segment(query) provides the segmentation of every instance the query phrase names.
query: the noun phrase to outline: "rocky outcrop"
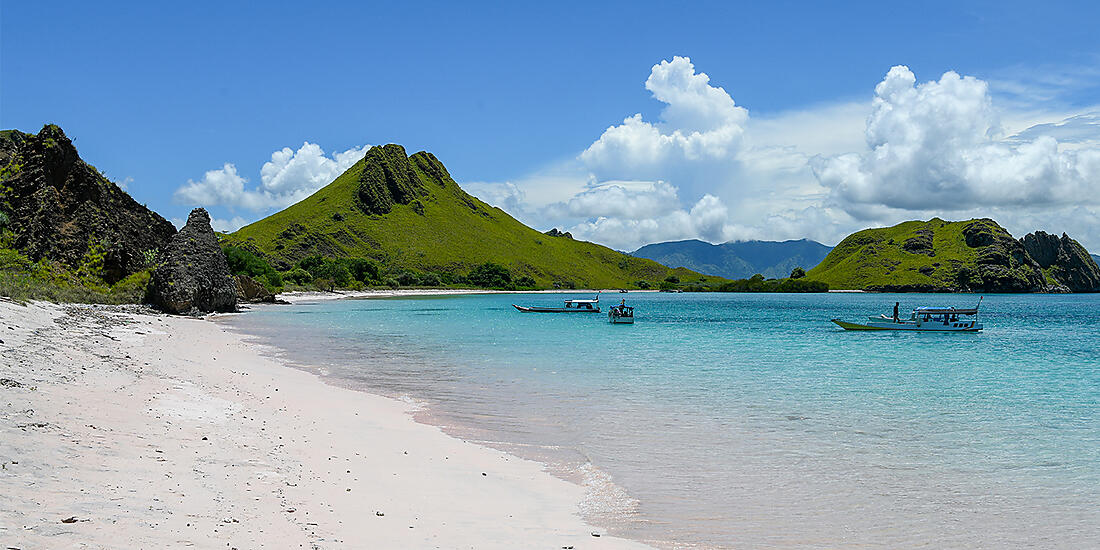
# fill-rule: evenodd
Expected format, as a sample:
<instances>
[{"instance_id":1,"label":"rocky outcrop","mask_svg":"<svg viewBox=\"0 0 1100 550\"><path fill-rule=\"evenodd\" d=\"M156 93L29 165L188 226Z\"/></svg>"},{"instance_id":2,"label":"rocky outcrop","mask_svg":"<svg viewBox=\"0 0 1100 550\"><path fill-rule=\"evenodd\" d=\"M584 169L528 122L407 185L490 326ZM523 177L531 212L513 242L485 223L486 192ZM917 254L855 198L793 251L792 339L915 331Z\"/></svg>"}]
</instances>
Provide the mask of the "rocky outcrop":
<instances>
[{"instance_id":1,"label":"rocky outcrop","mask_svg":"<svg viewBox=\"0 0 1100 550\"><path fill-rule=\"evenodd\" d=\"M933 241L934 234L932 230L926 229L921 229L916 231L915 235L904 242L902 248L908 252L930 256L935 256Z\"/></svg>"},{"instance_id":2,"label":"rocky outcrop","mask_svg":"<svg viewBox=\"0 0 1100 550\"><path fill-rule=\"evenodd\" d=\"M561 231L556 228L552 228L544 233L545 234L552 237L563 237L569 239L573 239L573 236L568 232Z\"/></svg>"},{"instance_id":3,"label":"rocky outcrop","mask_svg":"<svg viewBox=\"0 0 1100 550\"><path fill-rule=\"evenodd\" d=\"M962 230L967 247L978 248L976 263L976 278L972 278L975 287L963 289L968 290L991 292L1042 292L1051 290L1038 263L1033 260L1021 244L992 219L979 219L968 223Z\"/></svg>"},{"instance_id":4,"label":"rocky outcrop","mask_svg":"<svg viewBox=\"0 0 1100 550\"><path fill-rule=\"evenodd\" d=\"M362 160L364 164L359 180L357 191L357 203L365 213L378 215L390 212L395 204L408 204L418 197L426 194L423 185L403 147L396 144L388 144L384 146L376 146L369 149ZM421 163L425 165L430 164L429 159L422 159Z\"/></svg>"},{"instance_id":5,"label":"rocky outcrop","mask_svg":"<svg viewBox=\"0 0 1100 550\"><path fill-rule=\"evenodd\" d=\"M157 250L161 250L176 231L171 223L142 205L80 158L72 143L57 125L45 125L37 135L12 130L0 132L0 211L8 216L15 247L34 260L46 259L57 260L74 269L80 265L93 247L103 249L103 277L109 284L148 267Z\"/></svg>"},{"instance_id":6,"label":"rocky outcrop","mask_svg":"<svg viewBox=\"0 0 1100 550\"><path fill-rule=\"evenodd\" d=\"M160 257L161 262L154 272L150 286L150 299L153 304L170 313L183 314L235 311L237 302L237 283L230 274L226 258L210 225L210 218L205 209L197 208L190 213L187 223L171 240Z\"/></svg>"},{"instance_id":7,"label":"rocky outcrop","mask_svg":"<svg viewBox=\"0 0 1100 550\"><path fill-rule=\"evenodd\" d=\"M257 303L267 302L273 304L276 300L275 295L268 290L264 285L249 276L244 274L240 274L235 276L236 289L238 302Z\"/></svg>"},{"instance_id":8,"label":"rocky outcrop","mask_svg":"<svg viewBox=\"0 0 1100 550\"><path fill-rule=\"evenodd\" d=\"M1100 292L1100 269L1084 247L1064 233L1061 237L1040 231L1026 235L1019 241L1030 257L1056 281L1069 292Z\"/></svg>"}]
</instances>

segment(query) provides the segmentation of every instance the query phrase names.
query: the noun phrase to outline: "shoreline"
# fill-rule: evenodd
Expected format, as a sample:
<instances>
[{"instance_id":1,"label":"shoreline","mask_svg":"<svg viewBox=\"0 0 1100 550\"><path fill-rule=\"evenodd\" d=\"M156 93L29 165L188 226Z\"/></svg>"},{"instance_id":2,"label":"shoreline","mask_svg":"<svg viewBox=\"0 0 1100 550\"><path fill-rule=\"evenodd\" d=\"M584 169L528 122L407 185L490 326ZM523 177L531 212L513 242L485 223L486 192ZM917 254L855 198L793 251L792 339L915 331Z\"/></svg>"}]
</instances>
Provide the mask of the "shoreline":
<instances>
[{"instance_id":1,"label":"shoreline","mask_svg":"<svg viewBox=\"0 0 1100 550\"><path fill-rule=\"evenodd\" d=\"M542 464L450 436L437 427L415 421L413 404L371 393L327 384L321 377L273 359L242 335L208 320L155 315L143 308L0 302L3 336L0 345L0 494L0 539L13 548L54 547L83 544L89 547L292 547L509 548L530 546L621 549L651 548L641 543L613 537L581 520L582 487L553 476ZM300 295L299 302L320 298Z\"/></svg>"}]
</instances>

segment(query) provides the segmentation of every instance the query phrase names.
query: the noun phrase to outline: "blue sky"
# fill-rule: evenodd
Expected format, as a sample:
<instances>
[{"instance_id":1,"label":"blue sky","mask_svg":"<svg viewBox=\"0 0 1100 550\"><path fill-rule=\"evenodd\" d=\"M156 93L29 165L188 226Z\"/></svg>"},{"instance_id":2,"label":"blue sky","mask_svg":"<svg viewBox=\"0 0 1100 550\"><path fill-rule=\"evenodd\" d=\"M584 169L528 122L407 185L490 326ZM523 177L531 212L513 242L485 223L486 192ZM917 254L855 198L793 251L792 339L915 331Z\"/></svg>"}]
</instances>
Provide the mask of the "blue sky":
<instances>
[{"instance_id":1,"label":"blue sky","mask_svg":"<svg viewBox=\"0 0 1100 550\"><path fill-rule=\"evenodd\" d=\"M257 218L310 191L367 145L395 142L436 153L463 186L541 230L555 225L621 249L672 238L813 238L832 243L852 229L919 217L991 215L1017 233L1037 228L1069 232L1093 248L1100 248L1100 205L1071 199L1071 193L1095 192L1095 113L1100 102L1100 45L1094 33L1099 9L1092 3L933 2L914 7L880 3L623 3L617 4L453 3L160 3L4 2L0 8L0 127L36 131L47 121L61 125L89 161L165 217L180 219L194 204L204 204L228 228ZM914 77L909 95L875 99L879 84L907 84L900 64ZM1045 163L1070 166L1066 173L1019 174L1021 167ZM903 143L914 134L897 126L915 121L924 141ZM908 156L883 160L877 151L916 151ZM942 78L950 70L962 77L957 85ZM660 145L656 159L636 157ZM944 170L968 174L942 181ZM640 113L633 127L623 120ZM290 148L279 162L272 154Z\"/></svg>"}]
</instances>

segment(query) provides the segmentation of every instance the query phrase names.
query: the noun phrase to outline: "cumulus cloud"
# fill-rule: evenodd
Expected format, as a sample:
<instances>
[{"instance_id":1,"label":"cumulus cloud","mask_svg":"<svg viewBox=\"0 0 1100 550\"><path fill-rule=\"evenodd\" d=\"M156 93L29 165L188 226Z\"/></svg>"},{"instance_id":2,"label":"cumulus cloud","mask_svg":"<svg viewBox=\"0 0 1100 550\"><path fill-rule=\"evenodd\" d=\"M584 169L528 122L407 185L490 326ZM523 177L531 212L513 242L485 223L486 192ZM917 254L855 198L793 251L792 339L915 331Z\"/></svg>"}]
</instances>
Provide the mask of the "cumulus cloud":
<instances>
[{"instance_id":1,"label":"cumulus cloud","mask_svg":"<svg viewBox=\"0 0 1100 550\"><path fill-rule=\"evenodd\" d=\"M1088 148L1068 149L1059 147L1058 140L1037 130L1004 140L987 82L947 71L939 80L917 84L915 76L906 66L894 66L876 87L871 112L866 125L867 152L814 158L812 168L819 181L831 190L831 197L848 212L861 218L873 217L880 209L960 211L978 207L1016 206L1029 208L1062 206L1082 201L1099 201L1100 151Z\"/></svg>"},{"instance_id":2,"label":"cumulus cloud","mask_svg":"<svg viewBox=\"0 0 1100 550\"><path fill-rule=\"evenodd\" d=\"M221 206L232 210L243 209L258 213L273 209L283 208L303 199L330 182L361 158L368 146L356 147L327 157L321 147L305 141L297 151L287 147L272 153L271 159L260 168L261 184L254 187L247 186L249 180L241 175L233 163L225 163L221 169L207 171L199 181L190 180L175 191L176 202L208 207Z\"/></svg>"},{"instance_id":3,"label":"cumulus cloud","mask_svg":"<svg viewBox=\"0 0 1100 550\"><path fill-rule=\"evenodd\" d=\"M678 56L653 66L645 85L654 98L666 104L657 123L645 121L640 113L626 118L622 124L610 127L578 157L597 181L620 179L625 180L672 181L681 186L709 183L721 170L714 170L715 164L726 165L736 162L736 154L741 150L748 111L737 105L723 88L710 85L710 77L704 73L697 73L689 58Z\"/></svg>"},{"instance_id":4,"label":"cumulus cloud","mask_svg":"<svg viewBox=\"0 0 1100 550\"><path fill-rule=\"evenodd\" d=\"M736 238L742 229L728 224L728 210L719 198L709 195L705 195L688 210L680 208L666 210L655 216L643 218L613 217L601 217L579 223L568 229L575 237L602 243L621 250L634 250L645 244L658 241L703 238L712 242L722 242Z\"/></svg>"}]
</instances>

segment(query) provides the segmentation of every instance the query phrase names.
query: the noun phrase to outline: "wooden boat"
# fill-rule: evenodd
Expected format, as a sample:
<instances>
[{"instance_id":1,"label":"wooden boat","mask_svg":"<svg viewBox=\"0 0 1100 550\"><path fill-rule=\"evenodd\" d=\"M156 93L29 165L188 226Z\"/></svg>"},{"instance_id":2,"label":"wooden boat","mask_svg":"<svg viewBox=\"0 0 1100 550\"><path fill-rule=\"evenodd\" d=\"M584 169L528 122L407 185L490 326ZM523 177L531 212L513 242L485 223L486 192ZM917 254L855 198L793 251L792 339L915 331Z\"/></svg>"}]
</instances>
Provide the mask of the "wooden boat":
<instances>
[{"instance_id":1,"label":"wooden boat","mask_svg":"<svg viewBox=\"0 0 1100 550\"><path fill-rule=\"evenodd\" d=\"M512 305L518 310L522 312L553 313L598 313L602 310L598 307L599 301L598 294L595 299L589 300L568 300L564 301L564 307L559 308L551 307Z\"/></svg>"},{"instance_id":2,"label":"wooden boat","mask_svg":"<svg viewBox=\"0 0 1100 550\"><path fill-rule=\"evenodd\" d=\"M608 314L609 322L613 324L634 324L634 318L633 307L620 304L611 307Z\"/></svg>"},{"instance_id":3,"label":"wooden boat","mask_svg":"<svg viewBox=\"0 0 1100 550\"><path fill-rule=\"evenodd\" d=\"M837 318L831 321L846 330L870 331L883 330L909 331L950 332L977 332L983 330L983 325L977 317L981 301L980 297L978 305L974 308L961 308L921 307L915 308L908 319L896 319L890 316L882 315L869 317L865 323L855 323L843 321Z\"/></svg>"}]
</instances>

